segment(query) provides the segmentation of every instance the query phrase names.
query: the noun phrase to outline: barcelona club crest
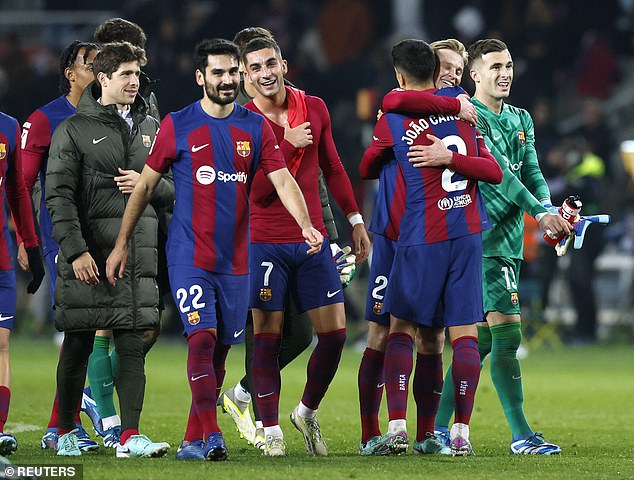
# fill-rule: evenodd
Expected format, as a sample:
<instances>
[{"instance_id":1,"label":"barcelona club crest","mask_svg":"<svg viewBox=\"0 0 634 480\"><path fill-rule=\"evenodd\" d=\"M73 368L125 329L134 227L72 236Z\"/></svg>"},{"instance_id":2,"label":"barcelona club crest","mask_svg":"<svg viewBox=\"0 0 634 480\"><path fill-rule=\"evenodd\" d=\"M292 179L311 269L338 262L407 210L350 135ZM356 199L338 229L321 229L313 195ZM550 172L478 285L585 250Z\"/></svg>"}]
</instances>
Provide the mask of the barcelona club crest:
<instances>
[{"instance_id":1,"label":"barcelona club crest","mask_svg":"<svg viewBox=\"0 0 634 480\"><path fill-rule=\"evenodd\" d=\"M383 306L383 302L376 301L373 306L373 312L377 315L381 315L382 308Z\"/></svg>"},{"instance_id":2,"label":"barcelona club crest","mask_svg":"<svg viewBox=\"0 0 634 480\"><path fill-rule=\"evenodd\" d=\"M519 304L519 297L517 292L512 292L511 295L511 302L514 306L515 305Z\"/></svg>"},{"instance_id":3,"label":"barcelona club crest","mask_svg":"<svg viewBox=\"0 0 634 480\"><path fill-rule=\"evenodd\" d=\"M187 319L189 324L194 326L200 323L200 316L197 310L193 312L187 313Z\"/></svg>"},{"instance_id":4,"label":"barcelona club crest","mask_svg":"<svg viewBox=\"0 0 634 480\"><path fill-rule=\"evenodd\" d=\"M525 133L524 131L518 131L518 136L520 144L523 146L526 144L526 140Z\"/></svg>"},{"instance_id":5,"label":"barcelona club crest","mask_svg":"<svg viewBox=\"0 0 634 480\"><path fill-rule=\"evenodd\" d=\"M5 158L7 153L6 148L6 144L4 143L0 143L0 160L4 159Z\"/></svg>"},{"instance_id":6,"label":"barcelona club crest","mask_svg":"<svg viewBox=\"0 0 634 480\"><path fill-rule=\"evenodd\" d=\"M236 141L236 150L238 154L242 157L246 157L250 155L251 152L250 141Z\"/></svg>"},{"instance_id":7,"label":"barcelona club crest","mask_svg":"<svg viewBox=\"0 0 634 480\"><path fill-rule=\"evenodd\" d=\"M150 148L152 144L152 143L151 139L149 135L142 135L142 138L143 144L146 148Z\"/></svg>"},{"instance_id":8,"label":"barcelona club crest","mask_svg":"<svg viewBox=\"0 0 634 480\"><path fill-rule=\"evenodd\" d=\"M272 293L271 288L270 288L264 287L266 288L261 288L260 291L259 296L262 301L270 301L272 297Z\"/></svg>"}]
</instances>

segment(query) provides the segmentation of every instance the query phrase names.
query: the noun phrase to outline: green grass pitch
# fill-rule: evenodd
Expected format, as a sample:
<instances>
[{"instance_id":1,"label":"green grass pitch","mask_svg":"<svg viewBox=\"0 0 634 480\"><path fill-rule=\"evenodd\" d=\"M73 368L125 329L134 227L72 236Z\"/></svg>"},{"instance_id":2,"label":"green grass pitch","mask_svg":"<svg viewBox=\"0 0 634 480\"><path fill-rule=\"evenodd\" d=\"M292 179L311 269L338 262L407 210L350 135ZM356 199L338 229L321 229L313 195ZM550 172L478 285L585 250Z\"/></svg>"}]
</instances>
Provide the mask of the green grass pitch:
<instances>
[{"instance_id":1,"label":"green grass pitch","mask_svg":"<svg viewBox=\"0 0 634 480\"><path fill-rule=\"evenodd\" d=\"M312 458L304 450L303 441L287 417L299 399L304 384L307 353L284 370L280 410L281 424L288 445L286 458L265 458L239 438L229 417L219 413L219 421L230 451L227 462L176 461L174 455L185 429L190 397L185 371L186 363L185 342L160 340L147 357L147 386L140 430L156 441L167 441L173 446L167 458L157 459L115 459L113 450L102 447L95 453L84 454L80 459L58 459L53 452L40 450L40 439L48 420L53 395L57 352L55 347L47 342L32 342L16 336L11 345L13 378L11 406L6 432L14 432L19 441L19 450L9 458L15 464L62 464L83 463L84 479L224 479L301 479L407 479L411 478L456 479L619 479L634 478L634 413L631 402L634 397L634 351L631 346L605 346L535 351L523 361L525 410L532 427L563 448L563 455L554 457L508 456L510 434L490 379L487 362L481 379L471 424L471 439L477 456L466 458L421 456L408 453L399 457L359 457L357 453L360 431L357 395L357 373L361 354L348 347L344 352L338 373L321 407L318 417L330 451L327 458ZM243 374L243 347L236 347L229 354L225 386L233 385ZM415 407L412 400L409 409L410 417L408 422L410 437L415 434ZM382 426L386 428L386 416L383 411ZM88 431L89 420L82 415Z\"/></svg>"}]
</instances>

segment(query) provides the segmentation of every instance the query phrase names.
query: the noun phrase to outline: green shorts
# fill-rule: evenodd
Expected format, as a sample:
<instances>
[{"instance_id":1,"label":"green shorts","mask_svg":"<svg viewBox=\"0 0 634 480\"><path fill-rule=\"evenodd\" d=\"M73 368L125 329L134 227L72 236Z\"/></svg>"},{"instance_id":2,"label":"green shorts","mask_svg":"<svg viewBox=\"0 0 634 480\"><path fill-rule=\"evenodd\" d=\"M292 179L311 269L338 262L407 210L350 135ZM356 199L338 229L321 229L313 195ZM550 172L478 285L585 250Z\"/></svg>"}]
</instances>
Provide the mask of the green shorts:
<instances>
[{"instance_id":1,"label":"green shorts","mask_svg":"<svg viewBox=\"0 0 634 480\"><path fill-rule=\"evenodd\" d=\"M520 314L520 305L518 292L521 260L504 257L483 257L483 264L482 268L483 282L484 310L485 314L491 311L495 311L505 314Z\"/></svg>"}]
</instances>

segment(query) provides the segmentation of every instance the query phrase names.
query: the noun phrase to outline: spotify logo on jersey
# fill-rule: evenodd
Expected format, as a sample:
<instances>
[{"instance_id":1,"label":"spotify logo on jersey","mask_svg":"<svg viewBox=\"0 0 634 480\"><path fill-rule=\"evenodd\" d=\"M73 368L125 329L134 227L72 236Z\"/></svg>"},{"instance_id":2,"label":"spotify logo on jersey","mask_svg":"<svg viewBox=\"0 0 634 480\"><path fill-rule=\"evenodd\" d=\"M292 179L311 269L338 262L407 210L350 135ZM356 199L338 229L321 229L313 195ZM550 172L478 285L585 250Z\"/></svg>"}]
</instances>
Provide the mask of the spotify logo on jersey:
<instances>
[{"instance_id":1,"label":"spotify logo on jersey","mask_svg":"<svg viewBox=\"0 0 634 480\"><path fill-rule=\"evenodd\" d=\"M196 179L200 184L205 185L209 185L213 183L216 177L215 170L210 166L201 166L196 173Z\"/></svg>"},{"instance_id":2,"label":"spotify logo on jersey","mask_svg":"<svg viewBox=\"0 0 634 480\"><path fill-rule=\"evenodd\" d=\"M196 180L203 185L211 185L216 179L224 184L229 183L237 183L235 182L246 184L247 182L248 176L246 172L241 172L227 173L219 170L217 174L212 166L200 166L196 173Z\"/></svg>"}]
</instances>

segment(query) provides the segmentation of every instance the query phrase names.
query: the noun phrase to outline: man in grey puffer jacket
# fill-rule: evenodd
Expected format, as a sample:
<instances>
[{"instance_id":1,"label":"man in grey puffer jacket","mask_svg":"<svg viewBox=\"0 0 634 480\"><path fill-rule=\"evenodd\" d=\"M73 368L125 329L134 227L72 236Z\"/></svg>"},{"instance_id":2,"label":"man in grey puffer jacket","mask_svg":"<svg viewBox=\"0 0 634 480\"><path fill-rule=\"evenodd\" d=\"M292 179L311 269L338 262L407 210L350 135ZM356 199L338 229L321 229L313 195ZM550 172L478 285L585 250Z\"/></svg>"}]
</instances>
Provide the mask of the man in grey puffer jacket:
<instances>
[{"instance_id":1,"label":"man in grey puffer jacket","mask_svg":"<svg viewBox=\"0 0 634 480\"><path fill-rule=\"evenodd\" d=\"M122 425L121 443L117 448L117 457L162 456L170 449L167 443L154 443L137 431L143 402L145 382L142 334L158 324L158 294L156 284L156 241L158 224L156 210L173 202L173 183L166 179L161 181L151 204L146 208L131 240L131 258L125 277L114 288L105 281L105 262L114 244L130 192L122 192L113 178L120 175L119 169L141 171L158 128L156 120L146 114L146 104L138 94L140 69L145 63L145 51L126 42L105 45L93 64L96 81L85 90L77 108L77 114L64 121L56 130L52 139L47 174L49 189L46 204L51 214L54 238L60 244L55 299L57 328L65 332L64 348L59 359L57 376L60 405L58 455L79 455L74 430L73 414L81 396L86 374L86 363L92 349L96 329L112 329L118 356L116 386L119 394Z\"/></svg>"}]
</instances>

